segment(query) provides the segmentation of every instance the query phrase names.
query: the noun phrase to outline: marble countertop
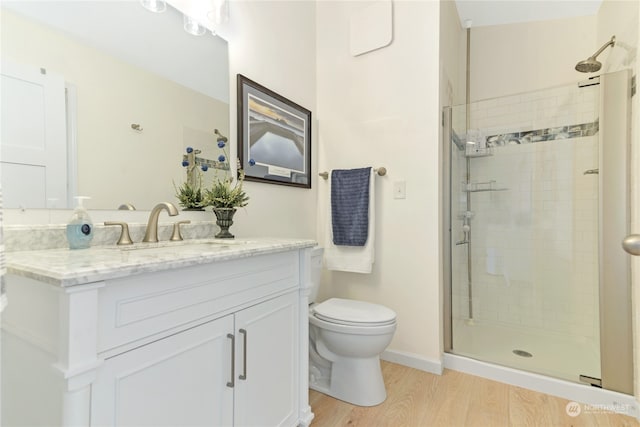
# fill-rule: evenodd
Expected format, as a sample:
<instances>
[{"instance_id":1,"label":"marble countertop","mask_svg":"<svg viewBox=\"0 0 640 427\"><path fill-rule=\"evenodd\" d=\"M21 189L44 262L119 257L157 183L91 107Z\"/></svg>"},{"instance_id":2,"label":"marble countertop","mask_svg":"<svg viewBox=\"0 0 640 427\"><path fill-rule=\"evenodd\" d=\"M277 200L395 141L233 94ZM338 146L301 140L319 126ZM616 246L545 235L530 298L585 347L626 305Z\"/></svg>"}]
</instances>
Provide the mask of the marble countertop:
<instances>
[{"instance_id":1,"label":"marble countertop","mask_svg":"<svg viewBox=\"0 0 640 427\"><path fill-rule=\"evenodd\" d=\"M311 247L318 244L313 240L295 239L257 238L255 239L202 239L186 240L179 242L139 243L129 246L97 246L82 250L54 249L12 252L6 253L7 273L26 277L63 287L79 285L137 274L149 273L210 263Z\"/></svg>"}]
</instances>

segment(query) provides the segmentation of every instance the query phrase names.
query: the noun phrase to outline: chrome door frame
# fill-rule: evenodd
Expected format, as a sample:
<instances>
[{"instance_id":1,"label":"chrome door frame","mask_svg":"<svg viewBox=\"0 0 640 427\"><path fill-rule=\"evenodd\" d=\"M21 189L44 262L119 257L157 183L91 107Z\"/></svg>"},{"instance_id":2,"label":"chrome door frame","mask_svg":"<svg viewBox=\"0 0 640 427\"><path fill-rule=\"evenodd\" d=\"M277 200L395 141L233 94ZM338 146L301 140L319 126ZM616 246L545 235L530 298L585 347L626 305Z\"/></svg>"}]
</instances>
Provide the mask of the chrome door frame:
<instances>
[{"instance_id":1,"label":"chrome door frame","mask_svg":"<svg viewBox=\"0 0 640 427\"><path fill-rule=\"evenodd\" d=\"M633 354L631 268L630 258L623 249L621 243L629 233L631 213L630 208L630 162L631 106L631 74L630 69L601 75L600 81L599 172L599 269L600 351L602 388L633 395Z\"/></svg>"},{"instance_id":2,"label":"chrome door frame","mask_svg":"<svg viewBox=\"0 0 640 427\"><path fill-rule=\"evenodd\" d=\"M443 138L442 145L442 174L442 213L443 217L442 224L442 236L443 278L443 313L444 317L443 326L444 352L452 352L453 347L452 326L452 273L451 240L451 158L452 130L452 113L453 107L444 107L442 113Z\"/></svg>"}]
</instances>

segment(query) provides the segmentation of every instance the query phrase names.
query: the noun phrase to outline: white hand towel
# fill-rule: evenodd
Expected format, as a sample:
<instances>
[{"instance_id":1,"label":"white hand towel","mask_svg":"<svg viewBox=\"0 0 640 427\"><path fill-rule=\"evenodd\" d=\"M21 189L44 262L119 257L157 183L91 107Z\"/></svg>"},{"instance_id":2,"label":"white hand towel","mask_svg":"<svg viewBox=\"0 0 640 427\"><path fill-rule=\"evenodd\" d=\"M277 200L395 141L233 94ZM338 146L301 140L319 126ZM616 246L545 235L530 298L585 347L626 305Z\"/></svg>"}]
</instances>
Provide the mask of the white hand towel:
<instances>
[{"instance_id":1,"label":"white hand towel","mask_svg":"<svg viewBox=\"0 0 640 427\"><path fill-rule=\"evenodd\" d=\"M371 274L375 256L374 250L375 238L375 185L374 172L372 167L370 174L369 194L368 235L367 240L364 246L338 246L333 244L332 226L331 203L327 203L327 212L325 248L324 253L325 267L330 270ZM327 200L330 200L331 190L331 184L329 179L328 193Z\"/></svg>"}]
</instances>

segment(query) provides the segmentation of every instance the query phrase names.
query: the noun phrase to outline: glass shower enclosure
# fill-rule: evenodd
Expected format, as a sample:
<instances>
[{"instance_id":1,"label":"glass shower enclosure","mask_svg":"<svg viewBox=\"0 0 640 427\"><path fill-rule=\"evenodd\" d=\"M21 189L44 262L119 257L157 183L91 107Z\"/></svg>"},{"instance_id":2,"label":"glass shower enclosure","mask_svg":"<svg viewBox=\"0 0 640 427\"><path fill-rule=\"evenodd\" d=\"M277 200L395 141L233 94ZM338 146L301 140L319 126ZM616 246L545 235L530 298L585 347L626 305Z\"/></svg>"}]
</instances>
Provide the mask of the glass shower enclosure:
<instances>
[{"instance_id":1,"label":"glass shower enclosure","mask_svg":"<svg viewBox=\"0 0 640 427\"><path fill-rule=\"evenodd\" d=\"M606 89L616 85L608 80L627 84L627 72L613 78L603 76L579 83L481 101L444 110L447 208L446 252L449 259L447 271L449 287L446 297L446 350L454 354L571 381L603 386L603 378L615 378L619 373L610 374L605 362L611 349L602 350L607 339L615 338L615 355L627 351L623 337L608 337L612 315L604 312L602 284L611 280L628 283L628 262L622 253L618 254L613 276L621 269L627 271L627 276L610 278L603 263L617 248L605 253L606 241L617 239L617 233L624 233L629 219L620 216L619 210L603 189L616 185L607 174L620 174L615 162L626 162L626 142L620 143L621 149L613 149L604 127L612 130L619 126L620 117L613 117ZM632 384L623 378L620 385L615 380L606 387L632 394ZM607 231L602 222L611 215L619 217L619 229ZM628 323L629 347L631 322L629 306ZM626 187L615 190L625 194Z\"/></svg>"}]
</instances>

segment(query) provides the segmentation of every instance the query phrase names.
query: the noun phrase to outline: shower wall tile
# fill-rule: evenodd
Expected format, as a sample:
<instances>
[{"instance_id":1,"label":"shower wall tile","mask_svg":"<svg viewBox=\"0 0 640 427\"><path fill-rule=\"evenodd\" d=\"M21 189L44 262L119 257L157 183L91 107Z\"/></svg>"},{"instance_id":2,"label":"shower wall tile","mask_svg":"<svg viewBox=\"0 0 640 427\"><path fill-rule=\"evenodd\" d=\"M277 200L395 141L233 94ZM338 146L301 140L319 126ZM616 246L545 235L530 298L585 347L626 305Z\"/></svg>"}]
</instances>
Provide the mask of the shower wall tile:
<instances>
[{"instance_id":1,"label":"shower wall tile","mask_svg":"<svg viewBox=\"0 0 640 427\"><path fill-rule=\"evenodd\" d=\"M589 339L596 337L598 324L597 301L597 200L598 182L597 175L583 175L584 170L598 167L597 137L592 136L558 141L545 141L534 144L498 147L491 157L473 159L471 164L473 180L480 182L494 180L496 188L508 188L504 191L472 193L473 230L472 263L474 281L473 296L474 316L477 320L521 327L556 335L576 335ZM466 294L466 284L463 279L456 287ZM467 313L466 300L460 307L460 313ZM554 102L550 101L544 105L552 106Z\"/></svg>"},{"instance_id":2,"label":"shower wall tile","mask_svg":"<svg viewBox=\"0 0 640 427\"><path fill-rule=\"evenodd\" d=\"M495 99L480 101L473 103L470 108L471 114L470 124L472 128L484 130L486 135L491 134L502 134L516 131L520 132L529 130L550 128L594 122L598 118L597 101L599 93L597 85L581 88L572 85L555 88L528 94L518 94Z\"/></svg>"},{"instance_id":3,"label":"shower wall tile","mask_svg":"<svg viewBox=\"0 0 640 427\"><path fill-rule=\"evenodd\" d=\"M584 175L584 170L598 168L598 90L597 86L582 88L571 86L477 102L470 105L472 129L479 129L484 137L499 136L505 141L514 140L514 145L496 146L493 156L471 159L473 181L479 183L493 181L494 188L506 188L502 191L472 193L472 232L473 306L475 319L505 326L517 325L521 328L558 336L576 335L586 340L595 340L598 336L598 272L597 239L598 175ZM468 314L468 299L466 247L462 245L453 250L453 314L455 318L466 318ZM454 168L459 181L452 184L453 206L460 214L466 208L464 174L464 161L460 155ZM453 121L458 135L464 135L465 115L456 110ZM454 240L462 238L462 221L453 220Z\"/></svg>"}]
</instances>

